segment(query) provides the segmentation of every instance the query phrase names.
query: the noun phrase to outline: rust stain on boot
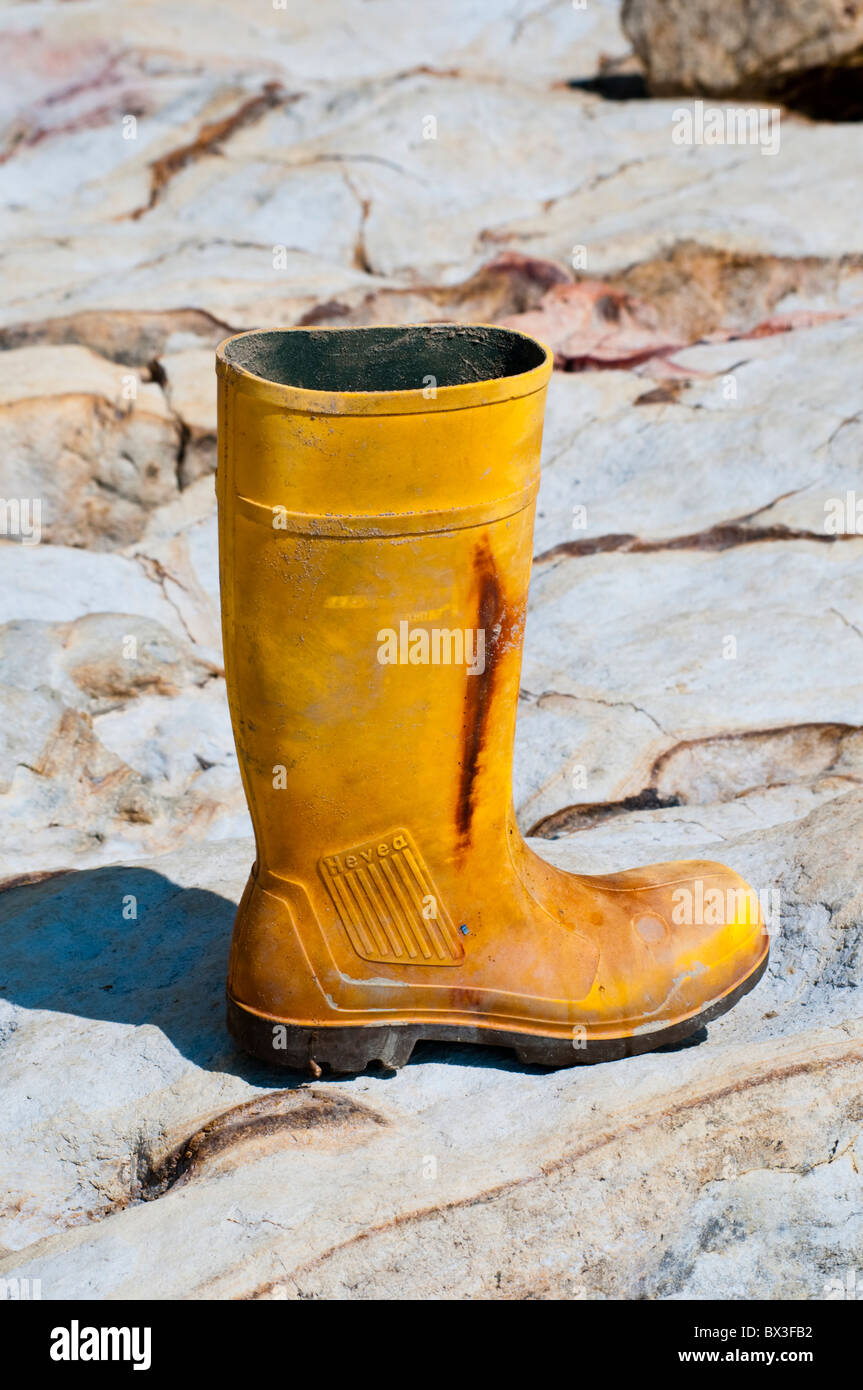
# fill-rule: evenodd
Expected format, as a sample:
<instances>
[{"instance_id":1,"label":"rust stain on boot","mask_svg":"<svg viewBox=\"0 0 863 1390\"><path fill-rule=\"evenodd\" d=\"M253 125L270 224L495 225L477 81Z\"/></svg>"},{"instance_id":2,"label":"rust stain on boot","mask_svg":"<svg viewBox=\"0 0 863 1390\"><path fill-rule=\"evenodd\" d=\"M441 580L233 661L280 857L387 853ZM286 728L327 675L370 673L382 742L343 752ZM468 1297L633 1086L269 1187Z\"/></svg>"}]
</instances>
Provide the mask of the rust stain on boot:
<instances>
[{"instance_id":1,"label":"rust stain on boot","mask_svg":"<svg viewBox=\"0 0 863 1390\"><path fill-rule=\"evenodd\" d=\"M502 591L489 541L486 535L474 549L473 563L477 592L476 630L484 632L485 656L483 672L467 674L462 732L462 752L456 815L456 823L461 848L465 848L470 842L478 769L485 743L499 656L505 643L503 630L506 612Z\"/></svg>"}]
</instances>

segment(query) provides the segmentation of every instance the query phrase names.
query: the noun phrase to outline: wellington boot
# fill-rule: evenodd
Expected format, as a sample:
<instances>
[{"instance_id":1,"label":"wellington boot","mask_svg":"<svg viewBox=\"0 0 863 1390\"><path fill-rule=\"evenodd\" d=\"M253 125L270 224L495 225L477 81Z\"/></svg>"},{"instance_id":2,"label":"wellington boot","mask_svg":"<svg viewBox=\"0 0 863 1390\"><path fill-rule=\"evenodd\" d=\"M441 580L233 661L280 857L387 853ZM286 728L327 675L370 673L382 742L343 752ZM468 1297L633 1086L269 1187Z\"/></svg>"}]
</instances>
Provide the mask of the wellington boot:
<instances>
[{"instance_id":1,"label":"wellington boot","mask_svg":"<svg viewBox=\"0 0 863 1390\"><path fill-rule=\"evenodd\" d=\"M266 1060L313 1072L402 1066L420 1038L513 1047L521 1061L556 1066L614 1059L677 1042L727 1010L756 983L767 963L768 939L756 896L735 873L714 862L675 862L598 877L566 873L542 861L521 839L511 805L511 771L549 352L524 335L497 328L440 325L402 328L297 329L240 334L219 348L219 523L225 662L235 737L256 837L257 859L236 917L229 974L229 1027L240 1045Z\"/></svg>"}]
</instances>

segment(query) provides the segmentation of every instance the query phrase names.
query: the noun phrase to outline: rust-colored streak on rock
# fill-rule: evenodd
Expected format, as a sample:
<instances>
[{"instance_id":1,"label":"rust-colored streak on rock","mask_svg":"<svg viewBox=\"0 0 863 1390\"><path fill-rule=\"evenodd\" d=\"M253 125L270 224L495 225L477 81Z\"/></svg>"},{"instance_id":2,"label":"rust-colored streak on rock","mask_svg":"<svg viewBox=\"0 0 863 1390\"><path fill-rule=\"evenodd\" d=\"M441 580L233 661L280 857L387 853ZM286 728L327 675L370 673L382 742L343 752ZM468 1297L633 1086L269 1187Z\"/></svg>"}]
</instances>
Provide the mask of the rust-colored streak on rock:
<instances>
[{"instance_id":1,"label":"rust-colored streak on rock","mask_svg":"<svg viewBox=\"0 0 863 1390\"><path fill-rule=\"evenodd\" d=\"M0 894L20 888L38 884L48 880L76 872L72 869L60 868L61 869L27 872L8 877L0 880Z\"/></svg>"},{"instance_id":2,"label":"rust-colored streak on rock","mask_svg":"<svg viewBox=\"0 0 863 1390\"><path fill-rule=\"evenodd\" d=\"M477 608L476 631L484 631L485 651L484 670L480 673L466 675L465 703L462 730L462 754L456 815L456 822L461 846L469 845L477 775L486 737L499 656L503 646L504 600L488 538L484 536L475 548L473 564L477 588Z\"/></svg>"},{"instance_id":3,"label":"rust-colored streak on rock","mask_svg":"<svg viewBox=\"0 0 863 1390\"><path fill-rule=\"evenodd\" d=\"M653 787L649 786L637 793L614 801L575 804L564 807L538 820L527 832L528 837L551 839L580 830L592 828L616 816L636 811L662 809L680 805L680 797L661 798Z\"/></svg>"},{"instance_id":4,"label":"rust-colored streak on rock","mask_svg":"<svg viewBox=\"0 0 863 1390\"><path fill-rule=\"evenodd\" d=\"M246 100L230 115L204 125L192 141L167 153L150 164L150 192L148 202L132 211L128 216L135 221L156 204L165 186L186 166L207 155L218 153L220 146L238 130L256 122L271 109L297 99L296 95L285 94L278 82L267 82L260 93Z\"/></svg>"},{"instance_id":5,"label":"rust-colored streak on rock","mask_svg":"<svg viewBox=\"0 0 863 1390\"><path fill-rule=\"evenodd\" d=\"M387 1123L383 1116L370 1107L339 1094L304 1088L300 1090L281 1090L236 1106L215 1117L155 1164L151 1165L138 1179L138 1195L143 1200L153 1200L178 1184L197 1176L210 1162L236 1147L254 1141L259 1145L282 1134L297 1135L313 1132L336 1132L344 1136L360 1127L381 1126Z\"/></svg>"},{"instance_id":6,"label":"rust-colored streak on rock","mask_svg":"<svg viewBox=\"0 0 863 1390\"><path fill-rule=\"evenodd\" d=\"M356 1233L324 1250L294 1269L286 1279L267 1282L244 1296L252 1300L271 1297L276 1289L285 1289L302 1277L322 1268L328 1261L354 1247L370 1243L378 1236L389 1231L420 1226L423 1222L465 1211L480 1204L485 1205L519 1192L524 1192L557 1175L567 1175L586 1159L606 1148L643 1134L653 1126L672 1125L700 1109L721 1105L725 1100L806 1076L820 1075L849 1066L859 1066L863 1061L860 1047L852 1045L848 1050L756 1070L730 1083L671 1096L657 1109L651 1108L612 1129L605 1129L585 1139L556 1158L540 1165L536 1171L497 1183L477 1193L405 1211Z\"/></svg>"},{"instance_id":7,"label":"rust-colored streak on rock","mask_svg":"<svg viewBox=\"0 0 863 1390\"><path fill-rule=\"evenodd\" d=\"M724 551L735 547L770 541L812 541L830 545L840 541L860 539L854 531L836 534L789 527L779 523L768 525L749 525L742 519L717 524L700 532L675 537L646 540L629 533L612 533L594 538L561 542L536 556L533 563L539 564L565 557L579 558L612 551L634 554L645 554L679 550Z\"/></svg>"},{"instance_id":8,"label":"rust-colored streak on rock","mask_svg":"<svg viewBox=\"0 0 863 1390\"><path fill-rule=\"evenodd\" d=\"M794 778L804 784L819 776L843 777L851 786L859 780L850 767L845 771L837 771L844 743L859 734L863 726L837 722L827 723L814 721L678 741L655 759L644 787L637 793L614 801L569 804L539 819L527 832L529 837L552 839L594 827L611 818L634 811L662 809L689 804L698 799L698 793L691 794L684 779L669 778L666 771L681 755L701 749L710 750L721 765L723 748L731 750L748 745L756 746L752 757L758 758L758 748L794 739L794 751L789 756L794 766ZM746 791L787 785L789 777L774 770L755 775L751 785L743 789L735 782L732 792L713 791L712 800L727 800ZM823 748L823 757L815 770L803 771L801 765L811 748ZM541 707L545 695L536 702Z\"/></svg>"}]
</instances>

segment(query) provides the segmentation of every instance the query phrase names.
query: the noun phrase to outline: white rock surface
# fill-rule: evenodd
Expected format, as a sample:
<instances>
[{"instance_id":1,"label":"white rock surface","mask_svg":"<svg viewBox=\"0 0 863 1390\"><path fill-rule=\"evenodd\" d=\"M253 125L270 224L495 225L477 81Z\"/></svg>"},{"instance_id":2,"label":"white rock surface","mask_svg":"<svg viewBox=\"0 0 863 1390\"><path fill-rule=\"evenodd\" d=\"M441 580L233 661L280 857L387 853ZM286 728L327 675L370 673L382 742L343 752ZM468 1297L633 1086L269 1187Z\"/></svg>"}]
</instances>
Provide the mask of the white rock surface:
<instances>
[{"instance_id":1,"label":"white rock surface","mask_svg":"<svg viewBox=\"0 0 863 1390\"><path fill-rule=\"evenodd\" d=\"M859 397L863 288L858 127L782 114L780 148L675 146L670 131L681 100L605 100L609 78L634 74L616 3L419 6L406 26L400 0L341 0L257 11L242 3L133 6L122 18L100 0L90 5L7 8L0 21L9 79L0 95L0 198L7 293L0 311L0 914L4 944L0 992L0 1274L42 1278L44 1297L816 1298L863 1263L860 956L863 805L863 491ZM541 853L566 867L598 872L685 855L725 859L764 893L774 932L770 971L756 991L691 1048L560 1074L523 1069L505 1052L422 1046L402 1073L313 1083L268 1071L233 1051L221 1015L230 922L254 853L228 722L221 664L215 498L215 344L236 328L297 323L377 323L433 320L510 321L548 338L564 367L551 381L515 757L516 813ZM42 503L40 543L21 543L11 503Z\"/></svg>"},{"instance_id":2,"label":"white rock surface","mask_svg":"<svg viewBox=\"0 0 863 1390\"><path fill-rule=\"evenodd\" d=\"M137 538L144 526L147 511L171 500L177 492L177 458L181 428L170 415L160 387L140 380L138 373L106 361L81 346L32 346L4 353L5 372L0 390L0 497L40 499L41 535L46 541L108 548Z\"/></svg>"},{"instance_id":3,"label":"white rock surface","mask_svg":"<svg viewBox=\"0 0 863 1390\"><path fill-rule=\"evenodd\" d=\"M494 1051L427 1046L395 1077L367 1075L272 1091L276 1076L232 1052L222 1028L222 987L227 929L254 850L248 840L184 851L147 864L60 877L2 895L7 952L2 1008L6 1166L15 1184L5 1218L0 1275L41 1279L45 1297L193 1297L823 1297L826 1284L858 1262L861 1236L860 1135L863 1028L854 1011L859 978L860 861L863 797L857 790L769 831L738 828L722 848L761 891L780 895L768 978L698 1046L570 1072L527 1070ZM556 862L601 871L611 856L599 829L554 844ZM46 966L59 957L76 967L61 979ZM620 823L630 848L640 847L638 825ZM30 1067L38 1057L42 1082L34 1097ZM130 894L136 900L137 921L122 916ZM268 1114L272 1125L261 1135L250 1122ZM180 1228L188 1258L175 1259Z\"/></svg>"}]
</instances>

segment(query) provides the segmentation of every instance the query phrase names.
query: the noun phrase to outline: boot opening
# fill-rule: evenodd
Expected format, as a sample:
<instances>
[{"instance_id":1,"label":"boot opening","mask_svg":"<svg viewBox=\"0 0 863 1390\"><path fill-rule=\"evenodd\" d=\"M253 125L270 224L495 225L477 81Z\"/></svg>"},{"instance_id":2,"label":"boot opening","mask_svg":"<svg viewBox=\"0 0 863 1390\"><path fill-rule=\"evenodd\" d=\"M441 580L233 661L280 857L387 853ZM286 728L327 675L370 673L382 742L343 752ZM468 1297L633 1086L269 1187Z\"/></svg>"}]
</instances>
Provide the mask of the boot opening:
<instances>
[{"instance_id":1,"label":"boot opening","mask_svg":"<svg viewBox=\"0 0 863 1390\"><path fill-rule=\"evenodd\" d=\"M542 346L528 337L503 328L465 325L431 325L406 327L376 327L341 329L288 329L245 334L226 343L223 356L229 364L275 384L326 392L378 392L420 390L433 383L436 387L456 386L521 375L543 365L547 356Z\"/></svg>"}]
</instances>

